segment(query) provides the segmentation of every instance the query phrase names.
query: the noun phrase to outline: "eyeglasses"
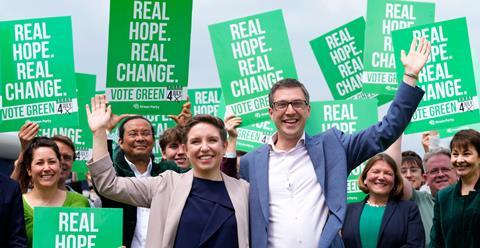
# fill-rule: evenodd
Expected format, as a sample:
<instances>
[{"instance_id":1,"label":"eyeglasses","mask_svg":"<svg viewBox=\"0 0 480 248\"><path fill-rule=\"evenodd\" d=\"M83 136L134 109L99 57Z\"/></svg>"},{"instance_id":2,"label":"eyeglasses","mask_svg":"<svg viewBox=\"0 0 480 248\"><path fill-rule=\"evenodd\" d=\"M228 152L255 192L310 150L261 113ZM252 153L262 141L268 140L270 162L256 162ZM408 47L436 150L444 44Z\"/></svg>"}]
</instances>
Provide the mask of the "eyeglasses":
<instances>
[{"instance_id":1,"label":"eyeglasses","mask_svg":"<svg viewBox=\"0 0 480 248\"><path fill-rule=\"evenodd\" d=\"M152 133L150 130L146 130L144 131L139 131L141 132L133 131L129 132L128 131L127 136L131 138L135 138L139 135L143 137L149 137L153 134Z\"/></svg>"},{"instance_id":2,"label":"eyeglasses","mask_svg":"<svg viewBox=\"0 0 480 248\"><path fill-rule=\"evenodd\" d=\"M436 169L431 169L433 170L426 172L431 175L435 175L440 174L440 173L445 174L451 171L453 169L451 168L434 168Z\"/></svg>"},{"instance_id":3,"label":"eyeglasses","mask_svg":"<svg viewBox=\"0 0 480 248\"><path fill-rule=\"evenodd\" d=\"M294 109L299 110L304 110L305 108L308 104L306 100L295 100L293 101L281 101L273 102L273 108L278 111L283 111L287 109L290 104Z\"/></svg>"}]
</instances>

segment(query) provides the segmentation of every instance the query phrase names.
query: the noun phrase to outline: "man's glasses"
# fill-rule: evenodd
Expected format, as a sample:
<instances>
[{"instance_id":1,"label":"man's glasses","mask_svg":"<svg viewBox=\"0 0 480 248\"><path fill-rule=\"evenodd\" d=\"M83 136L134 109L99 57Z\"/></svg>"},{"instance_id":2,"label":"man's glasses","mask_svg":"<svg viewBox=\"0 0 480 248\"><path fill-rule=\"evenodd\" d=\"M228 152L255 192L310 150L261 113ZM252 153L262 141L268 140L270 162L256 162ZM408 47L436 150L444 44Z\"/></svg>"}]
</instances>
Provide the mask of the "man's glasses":
<instances>
[{"instance_id":1,"label":"man's glasses","mask_svg":"<svg viewBox=\"0 0 480 248\"><path fill-rule=\"evenodd\" d=\"M295 100L293 101L279 101L273 102L273 108L278 111L283 111L287 109L290 104L294 109L299 110L304 110L308 104L306 100Z\"/></svg>"},{"instance_id":2,"label":"man's glasses","mask_svg":"<svg viewBox=\"0 0 480 248\"><path fill-rule=\"evenodd\" d=\"M428 174L432 175L436 175L441 174L439 173L445 174L451 171L453 169L451 168L437 168L433 169L427 172Z\"/></svg>"}]
</instances>

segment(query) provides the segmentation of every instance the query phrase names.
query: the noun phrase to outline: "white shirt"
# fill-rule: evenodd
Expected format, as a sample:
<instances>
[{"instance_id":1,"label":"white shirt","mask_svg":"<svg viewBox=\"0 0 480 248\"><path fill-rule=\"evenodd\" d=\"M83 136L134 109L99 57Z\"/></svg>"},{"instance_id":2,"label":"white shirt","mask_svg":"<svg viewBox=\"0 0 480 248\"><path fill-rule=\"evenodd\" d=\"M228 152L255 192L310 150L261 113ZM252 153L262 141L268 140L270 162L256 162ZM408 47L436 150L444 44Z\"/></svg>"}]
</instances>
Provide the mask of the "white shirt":
<instances>
[{"instance_id":1,"label":"white shirt","mask_svg":"<svg viewBox=\"0 0 480 248\"><path fill-rule=\"evenodd\" d=\"M148 208L137 207L137 217L135 230L131 245L132 248L142 248L146 246L146 239L148 224L149 213L150 209ZM137 170L136 166L132 163L125 157L126 161L134 173L136 178L144 178L152 176L151 175L152 163L151 159L145 172L141 173Z\"/></svg>"},{"instance_id":2,"label":"white shirt","mask_svg":"<svg viewBox=\"0 0 480 248\"><path fill-rule=\"evenodd\" d=\"M294 148L288 151L282 151L275 149L274 144L277 138L277 134L273 135L268 143L271 148L269 155L269 206L270 214L269 218L268 247L317 247L319 242L322 231L328 217L329 210L325 202L325 198L321 187L316 176L313 165L305 146L305 132Z\"/></svg>"}]
</instances>

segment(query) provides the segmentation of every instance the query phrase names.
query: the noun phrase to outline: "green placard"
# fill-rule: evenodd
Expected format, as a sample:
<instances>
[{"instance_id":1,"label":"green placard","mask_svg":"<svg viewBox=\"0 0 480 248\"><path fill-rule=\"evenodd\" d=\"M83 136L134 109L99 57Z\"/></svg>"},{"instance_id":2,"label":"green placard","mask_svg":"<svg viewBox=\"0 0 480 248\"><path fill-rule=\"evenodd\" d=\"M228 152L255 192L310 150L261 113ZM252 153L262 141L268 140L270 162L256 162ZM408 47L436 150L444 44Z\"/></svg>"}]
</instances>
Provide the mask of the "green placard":
<instances>
[{"instance_id":1,"label":"green placard","mask_svg":"<svg viewBox=\"0 0 480 248\"><path fill-rule=\"evenodd\" d=\"M315 39L309 42L328 85L333 97L335 100L356 99L363 99L368 98L362 91L363 54L365 27L365 21L362 16Z\"/></svg>"},{"instance_id":2,"label":"green placard","mask_svg":"<svg viewBox=\"0 0 480 248\"><path fill-rule=\"evenodd\" d=\"M379 106L392 100L393 96L373 94L367 94L362 91L363 58L365 27L365 21L362 16L317 38L309 42L328 85L333 97L335 100L358 99L364 99L377 98Z\"/></svg>"},{"instance_id":3,"label":"green placard","mask_svg":"<svg viewBox=\"0 0 480 248\"><path fill-rule=\"evenodd\" d=\"M267 143L271 136L276 132L276 128L272 120L268 120L263 122L247 125L243 125L237 128L238 135L237 142L237 150L249 152Z\"/></svg>"},{"instance_id":4,"label":"green placard","mask_svg":"<svg viewBox=\"0 0 480 248\"><path fill-rule=\"evenodd\" d=\"M191 104L192 115L203 114L207 114L219 117L218 107L219 107L221 97L221 93L222 93L220 88L206 88L202 89L188 89L188 93Z\"/></svg>"},{"instance_id":5,"label":"green placard","mask_svg":"<svg viewBox=\"0 0 480 248\"><path fill-rule=\"evenodd\" d=\"M76 73L77 90L79 109L78 113L79 115L79 125L75 127L64 127L61 123L57 123L57 127L41 128L38 133L39 136L53 137L55 135L63 135L68 137L74 142L76 153L76 159L73 165L72 172L74 172L76 180L85 180L88 169L86 166L86 162L92 157L92 142L93 138L87 122L85 105L90 103L90 99L95 96L96 82L96 76L87 74Z\"/></svg>"},{"instance_id":6,"label":"green placard","mask_svg":"<svg viewBox=\"0 0 480 248\"><path fill-rule=\"evenodd\" d=\"M479 121L478 98L475 83L466 19L460 18L397 31L393 33L395 53L398 58L396 61L397 65L401 65L400 56L400 50L408 51L413 37L426 37L431 43L431 53L425 66L419 75L418 86L425 90L425 94L419 106L415 112L409 125L405 131L407 134L432 130L440 130L475 123ZM403 75L403 67L397 66L397 77Z\"/></svg>"},{"instance_id":7,"label":"green placard","mask_svg":"<svg viewBox=\"0 0 480 248\"><path fill-rule=\"evenodd\" d=\"M307 133L312 134L323 132L333 127L347 133L352 133L357 132L370 126L378 121L377 101L374 99L365 99L363 100L349 100L335 101L311 102L311 114L305 129ZM357 179L365 165L363 163L352 171L347 179L347 202L357 202L362 200L366 196L358 187Z\"/></svg>"},{"instance_id":8,"label":"green placard","mask_svg":"<svg viewBox=\"0 0 480 248\"><path fill-rule=\"evenodd\" d=\"M276 132L276 128L273 122L270 118L269 120L251 124L245 125L242 120L242 124L237 128L237 133L238 133L236 150L240 151L249 152L261 146L267 142L271 136ZM223 119L232 114L230 112L226 113L225 101L223 97L221 97L220 102L218 109L219 117Z\"/></svg>"},{"instance_id":9,"label":"green placard","mask_svg":"<svg viewBox=\"0 0 480 248\"><path fill-rule=\"evenodd\" d=\"M122 209L114 208L72 208L50 207L35 207L34 210L33 248L55 247L57 248L64 247L120 247L122 244Z\"/></svg>"},{"instance_id":10,"label":"green placard","mask_svg":"<svg viewBox=\"0 0 480 248\"><path fill-rule=\"evenodd\" d=\"M224 97L228 109L237 116L242 117L244 125L260 122L269 119L268 108L268 93L272 85L282 78L297 78L296 72L283 17L281 9L273 11L220 23L209 26L209 30Z\"/></svg>"},{"instance_id":11,"label":"green placard","mask_svg":"<svg viewBox=\"0 0 480 248\"><path fill-rule=\"evenodd\" d=\"M190 41L192 9L192 0L127 0L127 1L110 1L110 11L106 93L115 113L164 114L175 114L179 112L187 94Z\"/></svg>"},{"instance_id":12,"label":"green placard","mask_svg":"<svg viewBox=\"0 0 480 248\"><path fill-rule=\"evenodd\" d=\"M453 136L455 133L461 130L466 129L474 129L478 131L480 131L480 123L475 123L469 125L457 127L438 130L440 138L444 138ZM473 49L471 50L472 58L472 62L474 70L475 85L476 85L477 94L480 94L480 63L477 56Z\"/></svg>"},{"instance_id":13,"label":"green placard","mask_svg":"<svg viewBox=\"0 0 480 248\"><path fill-rule=\"evenodd\" d=\"M395 58L391 34L392 31L434 22L435 8L435 3L430 3L388 0L368 0L367 7L364 62L363 87L364 92L388 95L394 95L398 87L398 82L401 78L397 79L395 72Z\"/></svg>"},{"instance_id":14,"label":"green placard","mask_svg":"<svg viewBox=\"0 0 480 248\"><path fill-rule=\"evenodd\" d=\"M53 18L46 18L0 22L0 77L1 91L0 108L2 123L0 131L18 131L26 121L36 122L45 127L56 126L59 122L64 126L78 126L78 110L74 69L71 17L55 17Z\"/></svg>"}]
</instances>

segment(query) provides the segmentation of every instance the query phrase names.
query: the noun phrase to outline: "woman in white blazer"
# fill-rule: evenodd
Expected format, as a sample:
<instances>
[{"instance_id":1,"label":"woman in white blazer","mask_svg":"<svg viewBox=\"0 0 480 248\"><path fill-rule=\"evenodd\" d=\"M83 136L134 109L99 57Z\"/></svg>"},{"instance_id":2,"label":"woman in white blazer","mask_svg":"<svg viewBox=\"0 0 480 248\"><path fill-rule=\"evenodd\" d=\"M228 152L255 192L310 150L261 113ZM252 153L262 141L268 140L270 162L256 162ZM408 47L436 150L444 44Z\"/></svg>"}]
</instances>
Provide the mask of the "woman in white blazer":
<instances>
[{"instance_id":1,"label":"woman in white blazer","mask_svg":"<svg viewBox=\"0 0 480 248\"><path fill-rule=\"evenodd\" d=\"M91 102L91 106L86 106L89 125L93 135L93 156L88 165L94 182L100 194L113 200L140 207L150 208L146 247L249 247L248 212L248 198L249 186L247 182L227 176L220 171L220 163L227 147L226 132L222 120L208 115L195 116L185 126L185 136L187 155L192 163L192 170L184 174L178 174L172 171L165 172L156 177L140 178L116 177L108 151L107 144L106 126L111 117L111 109L104 95L97 95ZM141 136L142 130L138 130L136 134ZM143 145L139 142L139 149Z\"/></svg>"}]
</instances>

